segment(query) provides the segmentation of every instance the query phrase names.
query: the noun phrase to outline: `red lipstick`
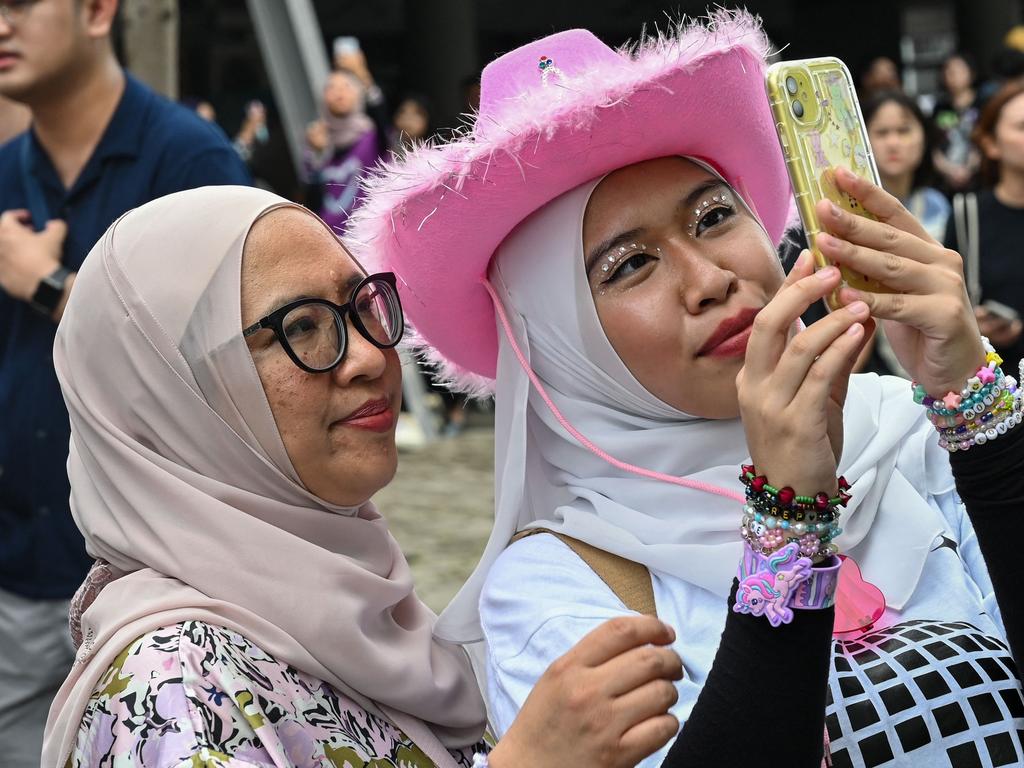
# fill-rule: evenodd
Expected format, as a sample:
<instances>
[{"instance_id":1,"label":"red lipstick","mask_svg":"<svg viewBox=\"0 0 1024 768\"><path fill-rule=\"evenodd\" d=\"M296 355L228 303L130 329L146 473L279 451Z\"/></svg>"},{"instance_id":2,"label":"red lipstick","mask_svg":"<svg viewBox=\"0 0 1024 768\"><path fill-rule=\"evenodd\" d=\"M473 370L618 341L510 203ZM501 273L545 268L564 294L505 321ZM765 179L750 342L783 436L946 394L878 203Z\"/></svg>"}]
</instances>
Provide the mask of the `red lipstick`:
<instances>
[{"instance_id":1,"label":"red lipstick","mask_svg":"<svg viewBox=\"0 0 1024 768\"><path fill-rule=\"evenodd\" d=\"M339 425L348 426L375 432L387 432L394 426L395 416L389 402L386 398L378 398L367 402L344 418L334 422Z\"/></svg>"},{"instance_id":2,"label":"red lipstick","mask_svg":"<svg viewBox=\"0 0 1024 768\"><path fill-rule=\"evenodd\" d=\"M721 322L698 352L697 357L704 356L722 358L740 357L744 355L752 329L752 324L760 309L756 308L747 308L740 311L735 315Z\"/></svg>"}]
</instances>

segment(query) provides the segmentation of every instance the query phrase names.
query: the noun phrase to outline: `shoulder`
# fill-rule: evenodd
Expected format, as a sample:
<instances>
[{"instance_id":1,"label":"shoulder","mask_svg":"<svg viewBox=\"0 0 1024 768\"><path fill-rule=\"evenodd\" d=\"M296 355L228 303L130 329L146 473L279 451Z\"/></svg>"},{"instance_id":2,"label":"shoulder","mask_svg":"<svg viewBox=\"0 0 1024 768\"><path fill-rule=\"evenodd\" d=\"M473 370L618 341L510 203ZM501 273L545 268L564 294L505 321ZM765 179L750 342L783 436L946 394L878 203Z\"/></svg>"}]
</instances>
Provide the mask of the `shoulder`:
<instances>
[{"instance_id":1,"label":"shoulder","mask_svg":"<svg viewBox=\"0 0 1024 768\"><path fill-rule=\"evenodd\" d=\"M176 150L188 150L192 153L201 153L208 150L231 149L227 136L219 126L204 120L190 110L147 88L145 96L149 101L146 143L152 146L167 145Z\"/></svg>"},{"instance_id":2,"label":"shoulder","mask_svg":"<svg viewBox=\"0 0 1024 768\"><path fill-rule=\"evenodd\" d=\"M552 624L577 625L571 634L575 636L580 627L629 613L623 603L588 565L564 543L553 535L539 534L515 542L501 554L490 570L482 591L480 603L481 624L493 654L499 657L514 655L532 640L537 633L551 629Z\"/></svg>"},{"instance_id":3,"label":"shoulder","mask_svg":"<svg viewBox=\"0 0 1024 768\"><path fill-rule=\"evenodd\" d=\"M159 193L164 194L186 188L211 184L249 184L250 180L245 165L221 128L200 118L189 110L148 89L144 95L148 100L147 120L140 149L142 156L147 157L157 170Z\"/></svg>"}]
</instances>

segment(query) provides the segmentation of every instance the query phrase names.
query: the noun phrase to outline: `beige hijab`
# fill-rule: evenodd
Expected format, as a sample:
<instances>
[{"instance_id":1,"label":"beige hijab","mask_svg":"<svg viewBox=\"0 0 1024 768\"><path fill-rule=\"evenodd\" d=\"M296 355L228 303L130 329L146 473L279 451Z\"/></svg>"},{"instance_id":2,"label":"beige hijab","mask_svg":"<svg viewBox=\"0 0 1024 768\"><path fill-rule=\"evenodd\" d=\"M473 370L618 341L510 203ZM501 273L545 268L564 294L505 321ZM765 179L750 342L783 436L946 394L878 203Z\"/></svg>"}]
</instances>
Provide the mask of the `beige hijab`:
<instances>
[{"instance_id":1,"label":"beige hijab","mask_svg":"<svg viewBox=\"0 0 1024 768\"><path fill-rule=\"evenodd\" d=\"M255 220L289 202L262 190L238 187L209 187L171 195L130 212L113 224L86 259L56 337L55 364L71 418L70 472L72 512L92 555L129 574L106 587L82 617L83 641L76 663L50 709L42 762L44 768L64 766L95 684L127 644L148 631L188 619L202 620L240 632L283 662L327 682L372 711L382 714L412 737L456 747L474 743L482 734L486 714L465 652L432 638L435 616L415 595L408 564L372 503L354 509L335 507L305 490L289 460L240 328L240 279L243 244Z\"/></svg>"}]
</instances>

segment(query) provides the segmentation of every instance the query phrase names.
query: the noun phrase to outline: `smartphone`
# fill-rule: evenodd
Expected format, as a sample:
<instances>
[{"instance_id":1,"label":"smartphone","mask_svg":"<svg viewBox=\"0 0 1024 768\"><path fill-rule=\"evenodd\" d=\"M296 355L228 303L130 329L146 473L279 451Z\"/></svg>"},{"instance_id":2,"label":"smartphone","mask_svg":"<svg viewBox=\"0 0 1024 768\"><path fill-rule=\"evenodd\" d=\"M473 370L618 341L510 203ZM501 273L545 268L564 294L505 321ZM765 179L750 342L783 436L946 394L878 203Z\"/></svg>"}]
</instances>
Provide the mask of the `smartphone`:
<instances>
[{"instance_id":1,"label":"smartphone","mask_svg":"<svg viewBox=\"0 0 1024 768\"><path fill-rule=\"evenodd\" d=\"M818 267L822 268L830 264L816 245L816 237L822 230L815 211L815 203L827 198L849 213L875 219L855 199L838 189L834 177L835 168L842 167L876 184L880 184L865 125L849 70L841 60L833 57L779 62L770 66L766 73L766 89L808 244ZM843 285L870 292L891 293L892 291L878 281L840 265ZM837 290L825 299L830 311L840 308Z\"/></svg>"},{"instance_id":2,"label":"smartphone","mask_svg":"<svg viewBox=\"0 0 1024 768\"><path fill-rule=\"evenodd\" d=\"M997 301L989 299L982 302L981 307L985 309L993 315L1008 322L1013 322L1020 319L1020 313L1012 307Z\"/></svg>"},{"instance_id":3,"label":"smartphone","mask_svg":"<svg viewBox=\"0 0 1024 768\"><path fill-rule=\"evenodd\" d=\"M360 42L358 38L353 36L340 36L333 39L333 50L334 56L346 55L355 53L361 50Z\"/></svg>"}]
</instances>

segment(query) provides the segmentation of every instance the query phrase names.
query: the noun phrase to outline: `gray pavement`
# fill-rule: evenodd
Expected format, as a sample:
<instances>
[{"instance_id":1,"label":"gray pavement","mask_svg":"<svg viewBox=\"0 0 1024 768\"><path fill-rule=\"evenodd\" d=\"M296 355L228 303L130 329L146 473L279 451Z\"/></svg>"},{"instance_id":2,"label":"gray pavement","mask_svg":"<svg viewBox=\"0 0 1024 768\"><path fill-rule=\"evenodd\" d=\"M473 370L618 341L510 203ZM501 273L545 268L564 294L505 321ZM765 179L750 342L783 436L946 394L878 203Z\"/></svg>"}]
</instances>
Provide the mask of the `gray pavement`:
<instances>
[{"instance_id":1,"label":"gray pavement","mask_svg":"<svg viewBox=\"0 0 1024 768\"><path fill-rule=\"evenodd\" d=\"M396 480L374 497L409 561L414 574L419 596L437 612L445 607L474 567L490 533L493 517L493 431L488 414L472 414L469 427L455 437L440 440L422 449L401 452Z\"/></svg>"}]
</instances>

